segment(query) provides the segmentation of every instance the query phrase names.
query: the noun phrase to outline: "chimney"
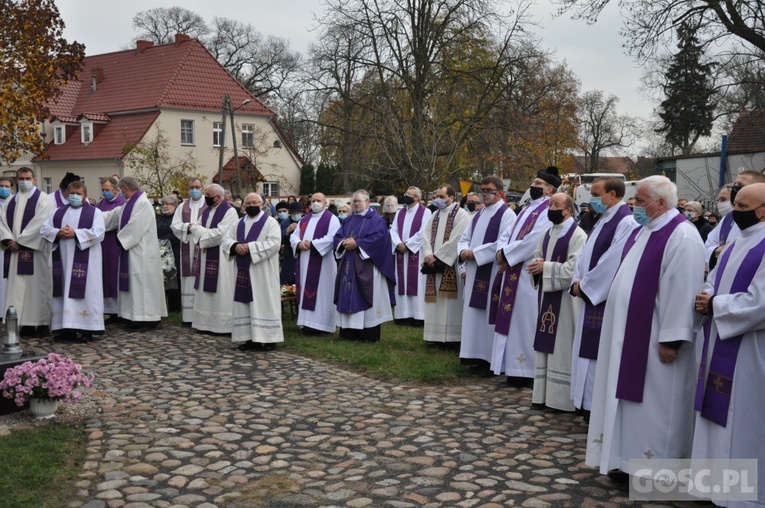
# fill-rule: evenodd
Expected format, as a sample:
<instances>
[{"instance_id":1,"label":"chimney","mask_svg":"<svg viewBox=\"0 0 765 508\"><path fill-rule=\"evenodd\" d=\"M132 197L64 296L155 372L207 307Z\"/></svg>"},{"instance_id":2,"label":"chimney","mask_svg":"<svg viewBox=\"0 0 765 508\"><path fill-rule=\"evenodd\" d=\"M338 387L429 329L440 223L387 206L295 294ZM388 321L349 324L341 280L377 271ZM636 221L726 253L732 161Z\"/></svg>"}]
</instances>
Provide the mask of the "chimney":
<instances>
[{"instance_id":1,"label":"chimney","mask_svg":"<svg viewBox=\"0 0 765 508\"><path fill-rule=\"evenodd\" d=\"M91 75L91 87L93 91L97 91L97 85L103 81L104 76L103 72L103 68L93 68Z\"/></svg>"},{"instance_id":2,"label":"chimney","mask_svg":"<svg viewBox=\"0 0 765 508\"><path fill-rule=\"evenodd\" d=\"M178 33L175 36L175 42L176 46L180 45L182 43L191 39L190 35Z\"/></svg>"},{"instance_id":3,"label":"chimney","mask_svg":"<svg viewBox=\"0 0 765 508\"><path fill-rule=\"evenodd\" d=\"M154 42L153 41L145 40L139 40L136 42L136 46L139 54L140 53L141 53L147 49L152 47L154 46Z\"/></svg>"}]
</instances>

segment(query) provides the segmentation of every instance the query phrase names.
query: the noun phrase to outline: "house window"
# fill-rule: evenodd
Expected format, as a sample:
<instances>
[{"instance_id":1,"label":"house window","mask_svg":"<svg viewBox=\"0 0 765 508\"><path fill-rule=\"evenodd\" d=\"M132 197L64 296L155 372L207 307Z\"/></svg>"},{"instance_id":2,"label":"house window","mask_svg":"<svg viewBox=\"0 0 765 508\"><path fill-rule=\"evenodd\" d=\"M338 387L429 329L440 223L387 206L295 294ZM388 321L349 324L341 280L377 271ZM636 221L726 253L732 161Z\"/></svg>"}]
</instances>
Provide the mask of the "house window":
<instances>
[{"instance_id":1,"label":"house window","mask_svg":"<svg viewBox=\"0 0 765 508\"><path fill-rule=\"evenodd\" d=\"M278 182L265 182L261 185L263 185L263 196L279 196Z\"/></svg>"},{"instance_id":2,"label":"house window","mask_svg":"<svg viewBox=\"0 0 765 508\"><path fill-rule=\"evenodd\" d=\"M242 124L242 147L252 148L254 145L254 124Z\"/></svg>"},{"instance_id":3,"label":"house window","mask_svg":"<svg viewBox=\"0 0 765 508\"><path fill-rule=\"evenodd\" d=\"M81 140L83 144L87 144L93 141L93 134L92 123L83 123L81 126Z\"/></svg>"},{"instance_id":4,"label":"house window","mask_svg":"<svg viewBox=\"0 0 765 508\"><path fill-rule=\"evenodd\" d=\"M52 179L49 177L45 178L43 178L43 185L44 191L46 194L50 194L54 192L53 190Z\"/></svg>"},{"instance_id":5,"label":"house window","mask_svg":"<svg viewBox=\"0 0 765 508\"><path fill-rule=\"evenodd\" d=\"M181 120L181 145L194 145L194 120Z\"/></svg>"},{"instance_id":6,"label":"house window","mask_svg":"<svg viewBox=\"0 0 765 508\"><path fill-rule=\"evenodd\" d=\"M65 143L65 127L62 125L58 125L54 127L54 144L59 145Z\"/></svg>"},{"instance_id":7,"label":"house window","mask_svg":"<svg viewBox=\"0 0 765 508\"><path fill-rule=\"evenodd\" d=\"M223 132L223 122L213 122L213 147L221 147L223 144L223 138L222 140Z\"/></svg>"},{"instance_id":8,"label":"house window","mask_svg":"<svg viewBox=\"0 0 765 508\"><path fill-rule=\"evenodd\" d=\"M280 140L275 140L273 143L273 147L278 149L282 147Z\"/></svg>"}]
</instances>

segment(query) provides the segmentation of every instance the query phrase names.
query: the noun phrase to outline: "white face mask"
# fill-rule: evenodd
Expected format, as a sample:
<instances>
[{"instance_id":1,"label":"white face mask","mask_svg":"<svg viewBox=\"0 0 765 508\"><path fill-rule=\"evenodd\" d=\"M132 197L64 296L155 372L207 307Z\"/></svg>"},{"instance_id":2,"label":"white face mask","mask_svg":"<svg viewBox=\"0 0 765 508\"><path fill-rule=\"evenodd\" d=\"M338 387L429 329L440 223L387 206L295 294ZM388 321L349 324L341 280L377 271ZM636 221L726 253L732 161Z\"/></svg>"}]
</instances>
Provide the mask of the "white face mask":
<instances>
[{"instance_id":1,"label":"white face mask","mask_svg":"<svg viewBox=\"0 0 765 508\"><path fill-rule=\"evenodd\" d=\"M313 213L319 213L323 211L325 206L321 203L317 202L313 202L312 204L311 202L311 209Z\"/></svg>"},{"instance_id":2,"label":"white face mask","mask_svg":"<svg viewBox=\"0 0 765 508\"><path fill-rule=\"evenodd\" d=\"M717 208L718 212L721 216L725 216L726 215L732 211L733 207L730 201L725 201L723 202L718 202L717 204Z\"/></svg>"},{"instance_id":3,"label":"white face mask","mask_svg":"<svg viewBox=\"0 0 765 508\"><path fill-rule=\"evenodd\" d=\"M18 183L18 187L20 191L25 192L31 191L34 187L34 183L32 181L20 180Z\"/></svg>"}]
</instances>

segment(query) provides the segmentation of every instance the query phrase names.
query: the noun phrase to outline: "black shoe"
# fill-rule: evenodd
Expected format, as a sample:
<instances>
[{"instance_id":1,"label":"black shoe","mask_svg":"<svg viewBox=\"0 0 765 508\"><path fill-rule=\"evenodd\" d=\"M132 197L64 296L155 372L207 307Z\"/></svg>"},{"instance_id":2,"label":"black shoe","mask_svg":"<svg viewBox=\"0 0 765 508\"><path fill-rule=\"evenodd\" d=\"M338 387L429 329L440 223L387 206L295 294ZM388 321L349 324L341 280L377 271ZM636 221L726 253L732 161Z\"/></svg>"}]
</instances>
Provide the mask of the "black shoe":
<instances>
[{"instance_id":1,"label":"black shoe","mask_svg":"<svg viewBox=\"0 0 765 508\"><path fill-rule=\"evenodd\" d=\"M276 349L276 344L274 343L264 343L261 345L261 349L264 351L275 351Z\"/></svg>"},{"instance_id":2,"label":"black shoe","mask_svg":"<svg viewBox=\"0 0 765 508\"><path fill-rule=\"evenodd\" d=\"M508 376L506 381L508 385L513 387L520 388L533 388L533 379L531 378L520 377L512 376Z\"/></svg>"},{"instance_id":3,"label":"black shoe","mask_svg":"<svg viewBox=\"0 0 765 508\"><path fill-rule=\"evenodd\" d=\"M119 316L115 314L111 315L109 315L109 318L105 320L105 325L112 324L116 324L120 322L121 322L121 318L119 318Z\"/></svg>"},{"instance_id":4,"label":"black shoe","mask_svg":"<svg viewBox=\"0 0 765 508\"><path fill-rule=\"evenodd\" d=\"M238 346L238 350L243 351L252 351L261 349L261 344L252 341L248 341Z\"/></svg>"},{"instance_id":5,"label":"black shoe","mask_svg":"<svg viewBox=\"0 0 765 508\"><path fill-rule=\"evenodd\" d=\"M626 485L629 481L629 475L626 473L618 469L614 469L607 472L607 477L616 483L622 485Z\"/></svg>"},{"instance_id":6,"label":"black shoe","mask_svg":"<svg viewBox=\"0 0 765 508\"><path fill-rule=\"evenodd\" d=\"M532 403L531 406L532 409L539 410L545 410L546 408L545 404L541 403Z\"/></svg>"},{"instance_id":7,"label":"black shoe","mask_svg":"<svg viewBox=\"0 0 765 508\"><path fill-rule=\"evenodd\" d=\"M43 338L47 337L50 333L49 328L48 326L37 326L35 332L34 337L39 338Z\"/></svg>"}]
</instances>

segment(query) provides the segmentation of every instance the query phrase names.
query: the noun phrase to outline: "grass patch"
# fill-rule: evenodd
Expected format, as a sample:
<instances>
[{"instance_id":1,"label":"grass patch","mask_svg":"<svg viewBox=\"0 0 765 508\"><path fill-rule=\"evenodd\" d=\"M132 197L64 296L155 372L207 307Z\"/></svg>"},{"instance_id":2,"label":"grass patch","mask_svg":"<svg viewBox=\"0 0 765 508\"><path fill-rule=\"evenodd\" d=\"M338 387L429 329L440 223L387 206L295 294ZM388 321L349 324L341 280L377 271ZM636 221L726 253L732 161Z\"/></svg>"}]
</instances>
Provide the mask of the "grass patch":
<instances>
[{"instance_id":1,"label":"grass patch","mask_svg":"<svg viewBox=\"0 0 765 508\"><path fill-rule=\"evenodd\" d=\"M63 506L75 498L74 484L85 457L86 436L82 426L74 425L51 424L27 430L16 431L0 438L0 490L2 498L0 502L4 508L51 507Z\"/></svg>"},{"instance_id":2,"label":"grass patch","mask_svg":"<svg viewBox=\"0 0 765 508\"><path fill-rule=\"evenodd\" d=\"M368 344L340 339L336 333L330 336L312 337L301 335L294 321L286 317L283 322L285 338L284 350L310 357L324 360L382 380L396 382L416 382L434 385L453 383L457 381L477 378L472 369L460 364L459 351L454 349L445 349L438 346L427 346L422 336L422 328L397 325L391 322L383 324L380 342Z\"/></svg>"}]
</instances>

